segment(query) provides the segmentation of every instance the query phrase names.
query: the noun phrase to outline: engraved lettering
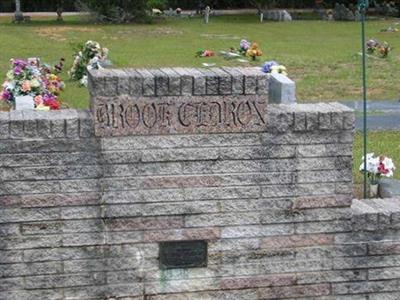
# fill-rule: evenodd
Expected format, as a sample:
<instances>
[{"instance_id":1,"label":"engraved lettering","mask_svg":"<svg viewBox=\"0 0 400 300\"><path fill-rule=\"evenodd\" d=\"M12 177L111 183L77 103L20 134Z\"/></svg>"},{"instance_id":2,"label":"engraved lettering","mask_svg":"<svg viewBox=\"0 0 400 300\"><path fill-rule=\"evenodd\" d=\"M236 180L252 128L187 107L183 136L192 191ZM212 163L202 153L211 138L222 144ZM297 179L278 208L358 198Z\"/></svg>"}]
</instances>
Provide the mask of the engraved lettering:
<instances>
[{"instance_id":1,"label":"engraved lettering","mask_svg":"<svg viewBox=\"0 0 400 300\"><path fill-rule=\"evenodd\" d=\"M237 119L240 124L244 126L248 125L251 121L252 117L252 111L250 103L247 101L245 102L240 102L237 108Z\"/></svg>"},{"instance_id":2,"label":"engraved lettering","mask_svg":"<svg viewBox=\"0 0 400 300\"><path fill-rule=\"evenodd\" d=\"M132 128L135 128L139 126L141 118L140 114L140 110L137 104L133 105L130 105L126 108L125 113L125 121L128 126Z\"/></svg>"},{"instance_id":3,"label":"engraved lettering","mask_svg":"<svg viewBox=\"0 0 400 300\"><path fill-rule=\"evenodd\" d=\"M107 105L102 105L98 107L97 112L97 120L101 125L102 123L102 127L104 127L104 125L109 126L110 121L110 117L109 117Z\"/></svg>"},{"instance_id":4,"label":"engraved lettering","mask_svg":"<svg viewBox=\"0 0 400 300\"><path fill-rule=\"evenodd\" d=\"M224 106L225 124L227 126L237 126L236 117L236 104L233 102L224 102Z\"/></svg>"},{"instance_id":5,"label":"engraved lettering","mask_svg":"<svg viewBox=\"0 0 400 300\"><path fill-rule=\"evenodd\" d=\"M191 124L191 122L189 121L187 121L188 116L187 115L187 107L189 107L193 108L193 105L185 103L179 107L178 114L178 118L181 125L185 127L189 127Z\"/></svg>"},{"instance_id":6,"label":"engraved lettering","mask_svg":"<svg viewBox=\"0 0 400 300\"><path fill-rule=\"evenodd\" d=\"M210 119L210 112L208 108L208 104L205 102L200 102L202 103L198 103L196 107L197 123L197 127L206 127L208 119Z\"/></svg>"},{"instance_id":7,"label":"engraved lettering","mask_svg":"<svg viewBox=\"0 0 400 300\"><path fill-rule=\"evenodd\" d=\"M124 128L125 128L124 112L124 107L121 103L119 106L120 112L119 116L121 120L121 127Z\"/></svg>"},{"instance_id":8,"label":"engraved lettering","mask_svg":"<svg viewBox=\"0 0 400 300\"><path fill-rule=\"evenodd\" d=\"M116 129L118 128L118 122L116 118L116 109L115 104L111 104L111 111L112 123L112 127Z\"/></svg>"},{"instance_id":9,"label":"engraved lettering","mask_svg":"<svg viewBox=\"0 0 400 300\"><path fill-rule=\"evenodd\" d=\"M260 132L265 130L267 102L255 95L250 96L214 96L202 97L198 96L188 97L157 97L133 98L125 96L103 99L95 106L94 117L96 134L116 136L133 134L183 134L233 132Z\"/></svg>"},{"instance_id":10,"label":"engraved lettering","mask_svg":"<svg viewBox=\"0 0 400 300\"><path fill-rule=\"evenodd\" d=\"M153 128L156 125L157 121L157 109L155 103L151 103L153 104L146 104L143 109L142 116L143 123L145 127L149 128Z\"/></svg>"},{"instance_id":11,"label":"engraved lettering","mask_svg":"<svg viewBox=\"0 0 400 300\"><path fill-rule=\"evenodd\" d=\"M222 122L222 105L218 102L211 102L212 105L210 105L210 116L211 121L215 119L215 123L212 123L211 126L217 126L221 124Z\"/></svg>"},{"instance_id":12,"label":"engraved lettering","mask_svg":"<svg viewBox=\"0 0 400 300\"><path fill-rule=\"evenodd\" d=\"M160 125L164 127L168 127L171 126L171 115L170 108L169 110L170 104L168 103L160 103L162 104L158 104L159 110L158 116L159 116L161 123Z\"/></svg>"},{"instance_id":13,"label":"engraved lettering","mask_svg":"<svg viewBox=\"0 0 400 300\"><path fill-rule=\"evenodd\" d=\"M255 124L260 125L266 124L266 122L262 113L260 109L257 105L258 104L265 104L262 102L257 103L256 101L252 101L253 106L255 109L256 113L258 116L262 124L258 123Z\"/></svg>"}]
</instances>

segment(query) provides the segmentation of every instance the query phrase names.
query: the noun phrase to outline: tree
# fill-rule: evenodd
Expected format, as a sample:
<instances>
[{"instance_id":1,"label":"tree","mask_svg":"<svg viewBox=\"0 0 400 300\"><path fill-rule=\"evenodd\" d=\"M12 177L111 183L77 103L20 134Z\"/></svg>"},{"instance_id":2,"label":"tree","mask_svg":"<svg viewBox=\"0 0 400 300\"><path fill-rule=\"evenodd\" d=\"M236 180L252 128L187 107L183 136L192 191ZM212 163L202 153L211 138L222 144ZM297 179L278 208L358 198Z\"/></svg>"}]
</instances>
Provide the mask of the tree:
<instances>
[{"instance_id":1,"label":"tree","mask_svg":"<svg viewBox=\"0 0 400 300\"><path fill-rule=\"evenodd\" d=\"M88 11L95 21L100 22L119 23L138 22L146 20L148 18L147 13L148 6L147 4L147 0L104 0L100 1L96 0L79 0L78 3L78 8L82 11Z\"/></svg>"},{"instance_id":2,"label":"tree","mask_svg":"<svg viewBox=\"0 0 400 300\"><path fill-rule=\"evenodd\" d=\"M261 14L266 8L270 8L270 6L275 4L276 1L274 0L249 0L249 3L257 8L259 14Z\"/></svg>"},{"instance_id":3,"label":"tree","mask_svg":"<svg viewBox=\"0 0 400 300\"><path fill-rule=\"evenodd\" d=\"M62 0L57 0L57 11L56 9L57 17L57 21L63 21L63 17L62 17L64 1Z\"/></svg>"}]
</instances>

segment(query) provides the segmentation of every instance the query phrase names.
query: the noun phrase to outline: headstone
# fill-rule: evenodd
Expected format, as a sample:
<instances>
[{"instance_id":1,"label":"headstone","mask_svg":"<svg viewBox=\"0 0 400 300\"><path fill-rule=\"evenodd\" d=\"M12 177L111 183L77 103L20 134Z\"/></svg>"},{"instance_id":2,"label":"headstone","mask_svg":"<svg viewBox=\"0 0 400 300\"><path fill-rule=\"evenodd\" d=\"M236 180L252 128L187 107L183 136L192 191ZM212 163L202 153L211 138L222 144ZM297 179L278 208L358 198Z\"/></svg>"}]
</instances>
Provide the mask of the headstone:
<instances>
[{"instance_id":1,"label":"headstone","mask_svg":"<svg viewBox=\"0 0 400 300\"><path fill-rule=\"evenodd\" d=\"M277 21L282 22L282 21L286 22L287 21L292 21L293 19L289 12L285 10L269 10L263 13L263 19L264 19L272 21Z\"/></svg>"},{"instance_id":2,"label":"headstone","mask_svg":"<svg viewBox=\"0 0 400 300\"><path fill-rule=\"evenodd\" d=\"M15 100L15 110L33 110L34 108L34 101L32 96L17 96Z\"/></svg>"},{"instance_id":3,"label":"headstone","mask_svg":"<svg viewBox=\"0 0 400 300\"><path fill-rule=\"evenodd\" d=\"M284 10L283 13L282 18L283 16L282 21L287 22L288 22L292 21L292 16L287 12L289 11Z\"/></svg>"},{"instance_id":4,"label":"headstone","mask_svg":"<svg viewBox=\"0 0 400 300\"><path fill-rule=\"evenodd\" d=\"M15 2L16 8L14 15L14 18L15 22L22 22L24 21L24 17L22 12L21 9L21 5L20 0L16 0Z\"/></svg>"},{"instance_id":5,"label":"headstone","mask_svg":"<svg viewBox=\"0 0 400 300\"><path fill-rule=\"evenodd\" d=\"M209 18L211 10L209 6L208 5L205 9L205 16L204 14L205 19L205 23L208 24L209 22Z\"/></svg>"},{"instance_id":6,"label":"headstone","mask_svg":"<svg viewBox=\"0 0 400 300\"><path fill-rule=\"evenodd\" d=\"M386 178L379 180L379 193L380 197L385 198L392 198L400 196L400 181L395 179Z\"/></svg>"},{"instance_id":7,"label":"headstone","mask_svg":"<svg viewBox=\"0 0 400 300\"><path fill-rule=\"evenodd\" d=\"M348 8L343 4L340 4L336 3L335 6L334 10L333 15L334 20L339 21L353 21L355 20L355 16L353 12L353 11Z\"/></svg>"},{"instance_id":8,"label":"headstone","mask_svg":"<svg viewBox=\"0 0 400 300\"><path fill-rule=\"evenodd\" d=\"M285 75L277 73L272 73L269 82L269 103L289 104L293 104L296 102L295 91L295 83Z\"/></svg>"}]
</instances>

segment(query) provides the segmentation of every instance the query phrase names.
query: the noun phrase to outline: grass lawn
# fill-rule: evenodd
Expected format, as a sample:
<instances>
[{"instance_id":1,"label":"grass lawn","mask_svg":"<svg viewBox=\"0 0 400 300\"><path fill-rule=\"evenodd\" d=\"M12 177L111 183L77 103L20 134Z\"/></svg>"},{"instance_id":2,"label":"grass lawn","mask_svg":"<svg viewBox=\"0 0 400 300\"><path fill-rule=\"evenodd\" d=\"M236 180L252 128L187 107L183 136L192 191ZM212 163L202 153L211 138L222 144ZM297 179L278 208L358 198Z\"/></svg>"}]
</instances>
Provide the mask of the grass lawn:
<instances>
[{"instance_id":1,"label":"grass lawn","mask_svg":"<svg viewBox=\"0 0 400 300\"><path fill-rule=\"evenodd\" d=\"M41 57L44 62L55 63L62 57L67 59L66 66L63 76L68 86L62 97L71 108L88 108L88 95L87 90L68 80L66 72L72 65L73 47L90 39L95 40L110 49L110 57L116 67L145 67L182 66L201 67L203 62L212 63L219 65L243 65L243 63L227 61L220 57L198 59L193 56L198 49L225 50L232 46L236 47L242 38L258 42L264 51L263 59L253 65L260 65L267 60L276 60L287 66L290 77L296 81L299 102L343 100L360 98L361 94L360 84L361 80L360 63L360 25L354 22L295 21L290 23L275 23L271 22L260 24L256 16L228 16L224 17L213 17L210 24L205 25L200 18L188 19L170 19L147 25L92 25L83 23L76 17L66 18L66 22L59 24L49 18L36 18L29 24L15 25L10 23L10 18L0 18L0 74L4 75L9 67L9 58ZM376 38L382 41L388 41L394 49L387 59L368 58L369 88L369 99L387 100L400 98L400 87L397 80L400 76L400 33L381 33L380 30L394 25L395 19L367 22L367 38ZM400 168L400 132L382 132L369 134L369 152L391 156ZM354 168L355 180L358 184L363 179L358 171L362 154L362 138L359 132L356 136L354 151ZM400 180L400 171L395 175Z\"/></svg>"},{"instance_id":2,"label":"grass lawn","mask_svg":"<svg viewBox=\"0 0 400 300\"><path fill-rule=\"evenodd\" d=\"M202 62L216 63L220 66L225 65L239 65L244 63L226 61L220 57L199 59L193 56L198 49L227 50L231 45L236 47L242 38L258 42L264 51L264 55L258 65L264 61L274 59L289 67L289 75L297 84L299 102L343 100L360 98L360 58L358 54L360 47L360 30L357 22L295 21L291 23L259 23L256 16L227 16L211 18L211 24L205 25L200 18L188 19L170 19L147 25L92 25L83 23L76 17L68 17L62 25L49 18L34 18L30 24L15 25L10 23L10 18L0 18L0 74L4 74L9 66L9 58L41 57L45 62L54 63L61 57L67 58L66 71L72 64L73 46L91 39L99 42L110 49L110 57L116 67L201 66ZM381 33L380 30L394 24L394 19L385 21L370 21L367 25L367 37L388 41L393 46L394 50L388 59L369 59L369 99L398 99L400 94L398 82L400 70L397 66L400 62L400 33ZM73 108L84 108L88 106L88 92L69 81L66 72L63 73L68 87L62 98Z\"/></svg>"},{"instance_id":3,"label":"grass lawn","mask_svg":"<svg viewBox=\"0 0 400 300\"><path fill-rule=\"evenodd\" d=\"M392 158L397 169L394 174L395 179L400 179L400 132L396 131L387 131L385 132L368 132L368 140L367 149L368 153L375 153L375 155L384 155ZM362 162L363 150L363 137L361 132L357 132L355 138L353 155L354 163L353 167L354 181L356 183L362 183L363 179L363 174L359 172L359 168Z\"/></svg>"}]
</instances>

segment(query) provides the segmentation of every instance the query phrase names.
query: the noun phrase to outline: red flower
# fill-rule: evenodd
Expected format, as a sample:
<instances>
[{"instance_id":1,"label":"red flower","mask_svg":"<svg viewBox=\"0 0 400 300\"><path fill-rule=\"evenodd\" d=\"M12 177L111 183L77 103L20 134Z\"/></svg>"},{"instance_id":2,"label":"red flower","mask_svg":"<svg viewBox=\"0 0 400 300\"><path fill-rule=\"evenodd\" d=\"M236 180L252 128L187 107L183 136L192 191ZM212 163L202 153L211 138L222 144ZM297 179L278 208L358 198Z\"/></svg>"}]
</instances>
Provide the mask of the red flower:
<instances>
[{"instance_id":1,"label":"red flower","mask_svg":"<svg viewBox=\"0 0 400 300\"><path fill-rule=\"evenodd\" d=\"M389 173L389 170L385 168L385 166L383 162L380 162L378 168L378 172L382 174L386 174Z\"/></svg>"},{"instance_id":2,"label":"red flower","mask_svg":"<svg viewBox=\"0 0 400 300\"><path fill-rule=\"evenodd\" d=\"M59 110L60 108L60 104L57 100L51 99L46 101L46 106L49 106L51 110Z\"/></svg>"}]
</instances>

